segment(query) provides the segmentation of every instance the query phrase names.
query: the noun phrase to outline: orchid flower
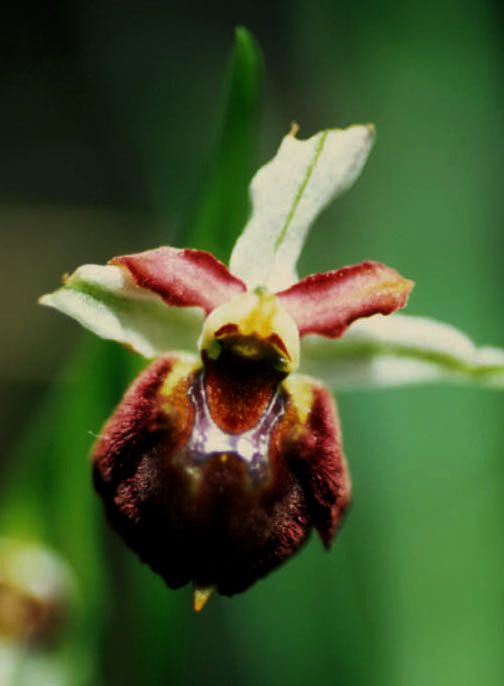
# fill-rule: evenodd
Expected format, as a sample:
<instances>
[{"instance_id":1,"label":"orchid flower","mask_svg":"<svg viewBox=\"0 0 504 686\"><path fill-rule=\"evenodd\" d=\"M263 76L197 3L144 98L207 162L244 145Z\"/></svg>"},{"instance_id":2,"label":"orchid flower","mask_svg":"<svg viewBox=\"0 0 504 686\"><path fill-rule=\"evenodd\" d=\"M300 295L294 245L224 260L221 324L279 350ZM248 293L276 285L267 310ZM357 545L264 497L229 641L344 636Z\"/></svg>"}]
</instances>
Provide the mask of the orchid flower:
<instances>
[{"instance_id":1,"label":"orchid flower","mask_svg":"<svg viewBox=\"0 0 504 686\"><path fill-rule=\"evenodd\" d=\"M300 550L314 527L328 549L350 504L351 488L336 407L329 389L310 374L322 378L333 389L350 385L389 385L431 378L477 377L495 384L504 384L504 353L493 349L476 350L469 340L451 327L418 318L390 314L405 305L413 283L385 265L371 261L298 279L296 265L311 222L334 197L348 188L359 175L373 143L374 127L357 125L344 129L325 130L306 140L297 140L295 129L284 138L275 157L256 174L251 183L252 214L232 252L229 269L208 252L166 247L114 258L106 266L84 265L65 278L63 286L40 301L65 313L101 337L118 341L153 361L133 383L100 434L93 451L94 481L112 525L132 549L174 589L193 582L196 609L200 610L213 590L226 596L241 592Z\"/></svg>"},{"instance_id":2,"label":"orchid flower","mask_svg":"<svg viewBox=\"0 0 504 686\"><path fill-rule=\"evenodd\" d=\"M76 579L70 567L53 551L41 545L10 538L0 537L0 682L3 686L70 683L67 662L62 660L57 648L62 642L78 606L79 598Z\"/></svg>"}]
</instances>

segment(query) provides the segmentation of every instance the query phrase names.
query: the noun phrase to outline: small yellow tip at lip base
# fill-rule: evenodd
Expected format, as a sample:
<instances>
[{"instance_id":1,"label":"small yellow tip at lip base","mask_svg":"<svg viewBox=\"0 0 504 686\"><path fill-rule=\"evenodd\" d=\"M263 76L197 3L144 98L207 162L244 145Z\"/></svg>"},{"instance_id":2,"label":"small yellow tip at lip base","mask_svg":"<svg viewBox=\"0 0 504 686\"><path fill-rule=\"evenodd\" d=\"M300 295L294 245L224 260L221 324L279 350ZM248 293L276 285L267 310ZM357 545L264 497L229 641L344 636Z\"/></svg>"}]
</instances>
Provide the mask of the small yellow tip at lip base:
<instances>
[{"instance_id":1,"label":"small yellow tip at lip base","mask_svg":"<svg viewBox=\"0 0 504 686\"><path fill-rule=\"evenodd\" d=\"M210 597L216 588L212 586L208 587L199 587L195 585L194 589L193 607L196 612L201 611Z\"/></svg>"}]
</instances>

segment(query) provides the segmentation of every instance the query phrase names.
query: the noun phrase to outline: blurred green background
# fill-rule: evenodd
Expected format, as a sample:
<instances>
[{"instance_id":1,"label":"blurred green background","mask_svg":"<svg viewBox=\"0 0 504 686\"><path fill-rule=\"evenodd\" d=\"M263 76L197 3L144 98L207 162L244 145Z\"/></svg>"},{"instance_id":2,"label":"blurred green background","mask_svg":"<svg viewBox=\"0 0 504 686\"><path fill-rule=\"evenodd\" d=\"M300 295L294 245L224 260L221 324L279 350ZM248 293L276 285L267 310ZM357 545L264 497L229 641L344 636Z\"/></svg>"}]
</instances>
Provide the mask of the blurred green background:
<instances>
[{"instance_id":1,"label":"blurred green background","mask_svg":"<svg viewBox=\"0 0 504 686\"><path fill-rule=\"evenodd\" d=\"M500 686L504 681L504 433L502 393L466 387L431 387L346 393L338 398L354 485L354 506L332 551L326 554L315 537L297 557L242 596L212 599L200 616L191 612L190 589L171 592L107 531L99 500L92 494L87 457L93 436L134 374L135 363L125 352L82 333L74 322L36 306L37 296L55 288L62 274L85 262L103 263L112 256L165 244L186 245L190 232L199 239L193 247L213 247L226 253L231 228L244 211L238 192L216 202L227 178L241 188L254 168L271 157L294 119L301 125L301 138L326 127L373 121L378 142L357 186L324 213L312 232L300 265L302 274L375 258L417 281L408 311L453 323L479 342L504 346L503 276L504 18L497 2L458 0L391 3L384 0L242 3L108 1L55 2L10 3L2 41L0 211L4 308L0 362L2 433L2 533L33 536L59 549L75 568L84 601L64 658L74 661L75 684L112 686L142 684L262 686L307 684L347 686ZM235 112L226 105L230 56L237 24L249 28L262 48L264 63L262 104L258 108L257 64ZM221 247L210 244L208 216L222 224ZM237 170L222 151L224 144L244 161Z\"/></svg>"}]
</instances>

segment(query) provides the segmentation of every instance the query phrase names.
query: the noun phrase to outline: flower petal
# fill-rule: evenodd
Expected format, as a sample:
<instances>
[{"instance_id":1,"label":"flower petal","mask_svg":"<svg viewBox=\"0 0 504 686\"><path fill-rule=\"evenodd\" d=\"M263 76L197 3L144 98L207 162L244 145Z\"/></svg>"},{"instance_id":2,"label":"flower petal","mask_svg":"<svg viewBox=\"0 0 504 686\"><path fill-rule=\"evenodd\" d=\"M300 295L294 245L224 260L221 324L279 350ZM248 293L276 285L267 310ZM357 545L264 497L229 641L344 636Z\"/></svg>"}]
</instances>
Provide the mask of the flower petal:
<instances>
[{"instance_id":1,"label":"flower petal","mask_svg":"<svg viewBox=\"0 0 504 686\"><path fill-rule=\"evenodd\" d=\"M304 423L304 431L300 433L295 443L296 450L291 457L293 470L299 477L304 487L313 522L326 548L330 547L348 509L351 501L351 481L347 463L343 450L339 416L331 393L325 386L310 377L295 374L288 377L283 385Z\"/></svg>"},{"instance_id":2,"label":"flower petal","mask_svg":"<svg viewBox=\"0 0 504 686\"><path fill-rule=\"evenodd\" d=\"M333 338L339 337L354 320L376 314L388 314L405 305L409 294L413 286L413 282L403 278L394 270L382 264L368 261L360 264L325 273L314 274L305 278L287 290L277 293L277 297L293 318L298 327L300 335L314 333Z\"/></svg>"},{"instance_id":3,"label":"flower petal","mask_svg":"<svg viewBox=\"0 0 504 686\"><path fill-rule=\"evenodd\" d=\"M161 296L169 306L201 306L206 314L233 297L242 294L246 289L245 284L230 273L226 266L209 253L204 251L188 249L178 249L170 247L159 248L132 255L116 257L110 260L110 264L122 265L130 271L138 286L148 289Z\"/></svg>"},{"instance_id":4,"label":"flower petal","mask_svg":"<svg viewBox=\"0 0 504 686\"><path fill-rule=\"evenodd\" d=\"M119 266L83 265L70 276L65 278L63 286L53 293L41 297L40 303L54 308L70 316L102 338L114 340L124 344L147 358L158 356L169 350L180 349L195 349L204 317L202 309L194 307L168 307L156 293L137 286L129 271Z\"/></svg>"},{"instance_id":5,"label":"flower petal","mask_svg":"<svg viewBox=\"0 0 504 686\"><path fill-rule=\"evenodd\" d=\"M250 289L263 285L274 291L288 287L298 280L295 269L309 226L320 212L335 196L348 188L359 175L373 142L374 130L372 125L322 131L307 140L300 141L295 138L294 132L284 138L276 156L258 171L251 183L252 214L232 253L230 263L231 271L245 281Z\"/></svg>"},{"instance_id":6,"label":"flower petal","mask_svg":"<svg viewBox=\"0 0 504 686\"><path fill-rule=\"evenodd\" d=\"M425 318L396 314L389 317L376 316L369 319L356 322L341 340L328 340L315 335L309 335L302 340L301 351L302 371L323 378L333 389L386 387L436 381L471 382L504 389L504 350L490 347L477 348L469 338L452 326Z\"/></svg>"}]
</instances>

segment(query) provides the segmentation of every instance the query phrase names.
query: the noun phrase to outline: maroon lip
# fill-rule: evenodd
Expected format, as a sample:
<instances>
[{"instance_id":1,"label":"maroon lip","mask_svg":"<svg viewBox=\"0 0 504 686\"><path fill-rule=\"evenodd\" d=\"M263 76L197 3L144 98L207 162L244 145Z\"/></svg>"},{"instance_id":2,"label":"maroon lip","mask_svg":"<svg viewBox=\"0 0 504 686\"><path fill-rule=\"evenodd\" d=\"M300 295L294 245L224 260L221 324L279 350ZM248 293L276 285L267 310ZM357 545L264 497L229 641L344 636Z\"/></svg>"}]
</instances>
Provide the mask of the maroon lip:
<instances>
[{"instance_id":1,"label":"maroon lip","mask_svg":"<svg viewBox=\"0 0 504 686\"><path fill-rule=\"evenodd\" d=\"M312 404L304 422L300 418L296 403L304 401L282 383L285 376L261 363L233 359L232 354L224 350L217 360L205 359L172 386L169 382L180 361L176 354L157 360L138 377L102 431L93 453L95 487L103 498L109 521L124 540L173 589L193 582L197 589L213 588L224 596L242 592L300 550L315 527L326 546L330 545L350 502L350 482L342 450L338 416L329 391L315 381L308 389Z\"/></svg>"}]
</instances>

